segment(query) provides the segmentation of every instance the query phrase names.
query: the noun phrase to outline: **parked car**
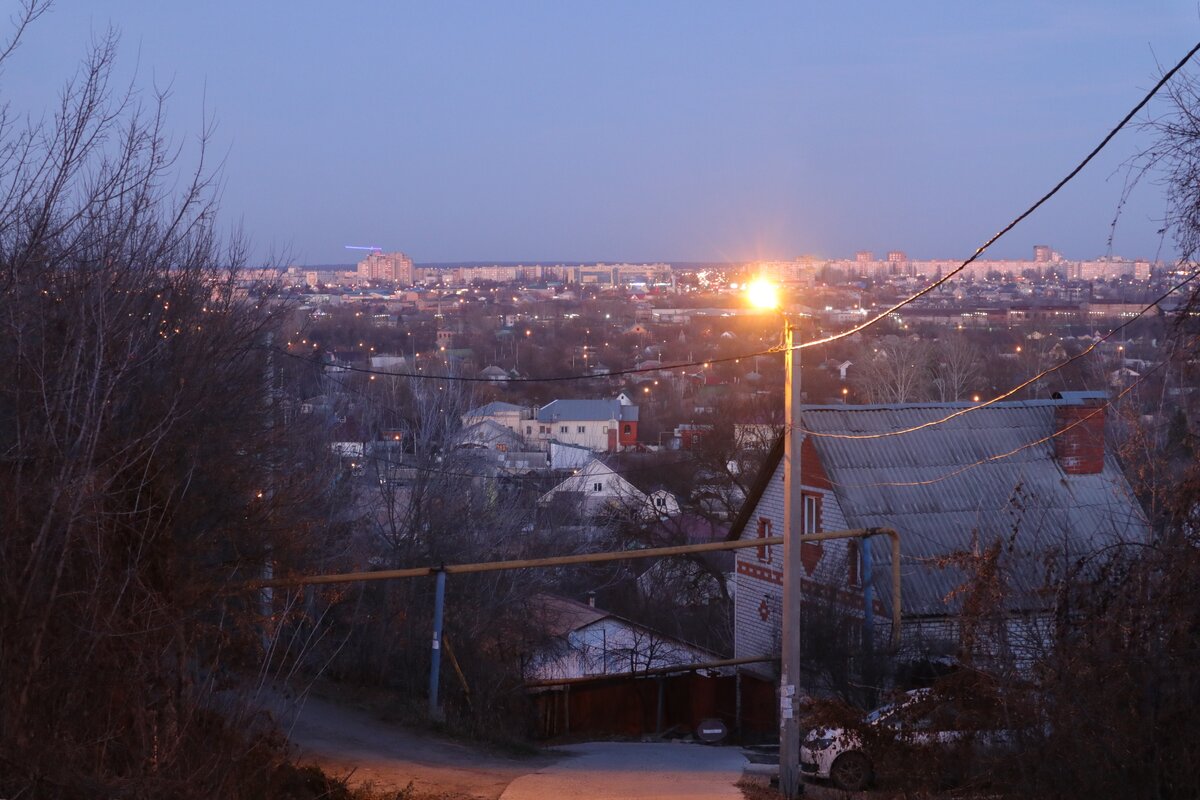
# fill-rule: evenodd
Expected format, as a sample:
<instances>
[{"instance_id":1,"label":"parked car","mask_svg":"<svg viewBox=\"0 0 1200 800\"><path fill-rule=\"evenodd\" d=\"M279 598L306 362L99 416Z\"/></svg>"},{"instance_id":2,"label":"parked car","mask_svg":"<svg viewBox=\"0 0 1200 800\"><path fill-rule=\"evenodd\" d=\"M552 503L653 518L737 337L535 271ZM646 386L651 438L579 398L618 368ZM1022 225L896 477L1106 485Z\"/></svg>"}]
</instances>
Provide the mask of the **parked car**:
<instances>
[{"instance_id":1,"label":"parked car","mask_svg":"<svg viewBox=\"0 0 1200 800\"><path fill-rule=\"evenodd\" d=\"M800 753L802 772L809 776L829 780L840 789L856 791L870 784L880 763L886 760L895 765L911 767L918 765L928 771L941 771L957 756L965 759L1007 751L1015 745L1017 736L1004 698L994 693L954 697L926 688L906 692L894 701L869 712L856 729L819 727L810 731L802 743Z\"/></svg>"}]
</instances>

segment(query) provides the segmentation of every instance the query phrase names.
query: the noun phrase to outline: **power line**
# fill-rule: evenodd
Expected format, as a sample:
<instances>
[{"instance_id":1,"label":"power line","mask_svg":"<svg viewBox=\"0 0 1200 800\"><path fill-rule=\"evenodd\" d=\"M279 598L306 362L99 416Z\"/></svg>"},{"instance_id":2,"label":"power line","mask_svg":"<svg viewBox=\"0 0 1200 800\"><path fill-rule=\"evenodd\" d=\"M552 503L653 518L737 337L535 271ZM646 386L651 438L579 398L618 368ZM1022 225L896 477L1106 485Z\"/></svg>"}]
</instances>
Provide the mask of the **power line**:
<instances>
[{"instance_id":1,"label":"power line","mask_svg":"<svg viewBox=\"0 0 1200 800\"><path fill-rule=\"evenodd\" d=\"M1197 270L1140 310L1134 316L1111 330L1080 352L1042 371L988 400L953 412L944 417L907 428L887 432L866 434L838 434L802 429L805 434L820 438L855 440L877 439L908 434L939 425L961 416L983 409L1005 400L1050 374L1063 368L1091 354L1099 345L1139 319L1147 312L1184 286L1200 276L1200 270Z\"/></svg>"},{"instance_id":2,"label":"power line","mask_svg":"<svg viewBox=\"0 0 1200 800\"><path fill-rule=\"evenodd\" d=\"M843 488L874 488L885 487L908 488L933 485L957 476L967 471L990 463L1008 458L1026 450L1053 440L1089 420L1096 415L1105 411L1147 379L1152 374L1166 365L1165 360L1153 366L1113 398L1106 401L1084 416L1059 430L1048 435L1026 443L1006 452L992 455L955 469L937 477L918 481L886 481L858 484L850 484L831 481L835 486Z\"/></svg>"},{"instance_id":3,"label":"power line","mask_svg":"<svg viewBox=\"0 0 1200 800\"><path fill-rule=\"evenodd\" d=\"M1200 50L1199 41L1177 64L1164 74L1155 85L1096 146L1073 169L1045 194L990 238L955 269L923 288L862 323L846 331L819 339L802 343L795 348L802 349L830 343L863 331L945 283L958 274L975 261L991 246L1055 195L1081 171L1148 103L1167 82Z\"/></svg>"},{"instance_id":4,"label":"power line","mask_svg":"<svg viewBox=\"0 0 1200 800\"><path fill-rule=\"evenodd\" d=\"M331 364L306 356L293 353L278 347L264 348L321 367L335 367L339 370L369 375L451 382L485 383L503 385L517 383L546 383L604 379L623 375L665 372L692 367L705 367L711 364L734 362L746 359L783 353L781 346L777 345L765 350L732 356L691 361L653 367L630 368L595 374L575 374L544 377L507 377L503 379L475 376L445 375L417 372L396 372L339 364Z\"/></svg>"}]
</instances>

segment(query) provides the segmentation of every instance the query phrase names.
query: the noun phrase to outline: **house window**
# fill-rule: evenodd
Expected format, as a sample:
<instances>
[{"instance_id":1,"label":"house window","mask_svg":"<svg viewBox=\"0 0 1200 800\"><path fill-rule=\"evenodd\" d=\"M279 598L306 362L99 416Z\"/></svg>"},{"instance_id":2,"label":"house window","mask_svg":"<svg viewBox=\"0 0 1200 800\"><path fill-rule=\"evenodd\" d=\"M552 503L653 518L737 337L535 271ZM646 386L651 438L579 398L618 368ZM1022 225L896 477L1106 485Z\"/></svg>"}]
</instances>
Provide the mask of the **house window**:
<instances>
[{"instance_id":1,"label":"house window","mask_svg":"<svg viewBox=\"0 0 1200 800\"><path fill-rule=\"evenodd\" d=\"M821 521L821 496L813 494L803 494L803 533L808 534L821 532L822 528Z\"/></svg>"},{"instance_id":2,"label":"house window","mask_svg":"<svg viewBox=\"0 0 1200 800\"><path fill-rule=\"evenodd\" d=\"M757 524L757 538L763 539L773 536L772 531L772 523L770 519L766 517L759 517ZM766 563L771 561L771 552L769 546L760 546L756 548L757 550L757 556L759 561Z\"/></svg>"},{"instance_id":3,"label":"house window","mask_svg":"<svg viewBox=\"0 0 1200 800\"><path fill-rule=\"evenodd\" d=\"M539 433L542 434L546 434L547 432L547 426L541 425L539 427Z\"/></svg>"},{"instance_id":4,"label":"house window","mask_svg":"<svg viewBox=\"0 0 1200 800\"><path fill-rule=\"evenodd\" d=\"M623 427L623 432L626 436L632 433L631 425L627 423Z\"/></svg>"},{"instance_id":5,"label":"house window","mask_svg":"<svg viewBox=\"0 0 1200 800\"><path fill-rule=\"evenodd\" d=\"M561 425L563 426L560 426L560 433L563 434L567 434L569 431L569 426L565 425Z\"/></svg>"},{"instance_id":6,"label":"house window","mask_svg":"<svg viewBox=\"0 0 1200 800\"><path fill-rule=\"evenodd\" d=\"M593 492L602 492L602 482L594 482L593 485Z\"/></svg>"},{"instance_id":7,"label":"house window","mask_svg":"<svg viewBox=\"0 0 1200 800\"><path fill-rule=\"evenodd\" d=\"M526 426L526 434L531 436L532 432L532 426Z\"/></svg>"},{"instance_id":8,"label":"house window","mask_svg":"<svg viewBox=\"0 0 1200 800\"><path fill-rule=\"evenodd\" d=\"M665 497L655 497L655 503L656 507L661 508L665 508L666 506Z\"/></svg>"},{"instance_id":9,"label":"house window","mask_svg":"<svg viewBox=\"0 0 1200 800\"><path fill-rule=\"evenodd\" d=\"M586 426L580 425L578 426L577 427L577 433L582 434L586 433Z\"/></svg>"},{"instance_id":10,"label":"house window","mask_svg":"<svg viewBox=\"0 0 1200 800\"><path fill-rule=\"evenodd\" d=\"M861 586L861 551L862 543L853 539L848 542L847 552L848 564L848 584L852 587L857 587Z\"/></svg>"}]
</instances>

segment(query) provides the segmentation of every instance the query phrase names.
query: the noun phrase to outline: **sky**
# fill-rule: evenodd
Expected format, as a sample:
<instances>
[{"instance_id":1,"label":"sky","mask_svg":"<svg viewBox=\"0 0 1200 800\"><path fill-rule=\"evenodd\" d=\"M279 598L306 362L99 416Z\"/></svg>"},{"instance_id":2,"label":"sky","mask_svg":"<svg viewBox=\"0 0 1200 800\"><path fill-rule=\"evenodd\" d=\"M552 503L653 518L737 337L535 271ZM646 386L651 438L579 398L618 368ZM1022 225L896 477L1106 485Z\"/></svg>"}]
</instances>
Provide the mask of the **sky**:
<instances>
[{"instance_id":1,"label":"sky","mask_svg":"<svg viewBox=\"0 0 1200 800\"><path fill-rule=\"evenodd\" d=\"M913 258L964 258L1069 171L1200 37L1200 8L1193 2L800 2L392 2L59 0L37 21L0 77L0 99L35 117L47 114L95 35L112 25L122 35L118 75L144 92L169 87L169 122L175 141L192 153L207 114L216 124L211 149L223 160L221 206L224 220L250 235L255 260L306 264L351 263L358 256L346 244L405 251L420 263L468 261L742 261L900 249ZM1132 158L1151 143L1149 131L1123 133L1068 189L988 252L996 258L1029 258L1033 244L1050 244L1068 258L1170 256L1158 232L1164 209L1163 187L1144 180L1120 214L1111 248L1108 241Z\"/></svg>"}]
</instances>

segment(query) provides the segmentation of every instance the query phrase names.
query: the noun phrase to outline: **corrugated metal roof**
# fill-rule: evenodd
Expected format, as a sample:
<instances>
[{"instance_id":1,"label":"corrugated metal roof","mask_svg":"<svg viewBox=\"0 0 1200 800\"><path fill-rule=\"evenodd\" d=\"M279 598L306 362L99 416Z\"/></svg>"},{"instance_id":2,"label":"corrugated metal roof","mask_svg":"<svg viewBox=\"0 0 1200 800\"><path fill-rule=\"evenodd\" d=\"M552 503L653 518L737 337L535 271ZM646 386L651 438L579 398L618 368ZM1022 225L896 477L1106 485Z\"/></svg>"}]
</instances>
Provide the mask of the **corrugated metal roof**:
<instances>
[{"instance_id":1,"label":"corrugated metal roof","mask_svg":"<svg viewBox=\"0 0 1200 800\"><path fill-rule=\"evenodd\" d=\"M1073 558L1119 540L1144 539L1148 531L1144 516L1114 458L1107 456L1103 472L1093 475L1067 475L1054 458L1054 440L1026 447L1054 431L1054 407L1069 400L999 403L918 432L877 439L812 438L850 527L891 527L900 532L902 543L903 602L905 614L942 614L953 608L946 600L966 580L964 571L942 565L948 553L980 551L997 540L1003 541L1010 589L1010 607L1041 608L1047 558ZM807 406L802 411L802 426L817 433L858 434L895 431L943 418L959 404L879 406ZM890 544L880 536L871 545L877 596L890 603ZM1011 452L1006 458L976 463Z\"/></svg>"},{"instance_id":2,"label":"corrugated metal roof","mask_svg":"<svg viewBox=\"0 0 1200 800\"><path fill-rule=\"evenodd\" d=\"M606 421L612 419L627 421L638 421L637 406L624 406L616 399L567 399L553 401L540 409L538 413L538 421L543 422L552 422L560 420Z\"/></svg>"}]
</instances>

